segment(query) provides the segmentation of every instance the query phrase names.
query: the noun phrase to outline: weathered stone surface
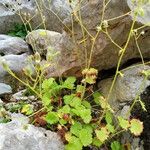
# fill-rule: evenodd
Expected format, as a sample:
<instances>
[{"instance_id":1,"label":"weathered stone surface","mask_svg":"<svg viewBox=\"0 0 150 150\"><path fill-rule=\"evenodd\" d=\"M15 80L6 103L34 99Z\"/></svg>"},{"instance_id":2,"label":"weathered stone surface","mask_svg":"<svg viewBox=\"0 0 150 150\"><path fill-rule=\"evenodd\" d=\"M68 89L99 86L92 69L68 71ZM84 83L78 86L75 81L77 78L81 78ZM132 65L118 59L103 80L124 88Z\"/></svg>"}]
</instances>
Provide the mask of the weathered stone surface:
<instances>
[{"instance_id":1,"label":"weathered stone surface","mask_svg":"<svg viewBox=\"0 0 150 150\"><path fill-rule=\"evenodd\" d=\"M54 51L56 52L60 52L61 48L59 44L62 37L62 34L61 34L57 32L47 30L39 29L34 31L33 31L28 34L26 38L27 43L31 45L34 51L38 51L41 55L45 55L46 57L47 51L49 54L50 52L52 56Z\"/></svg>"},{"instance_id":2,"label":"weathered stone surface","mask_svg":"<svg viewBox=\"0 0 150 150\"><path fill-rule=\"evenodd\" d=\"M83 37L82 31L77 19L74 19L74 33L75 33L74 37L76 41L75 43L71 42L73 41L71 37L67 32L62 34L61 46L62 48L59 61L58 60L59 67L53 70L57 71L61 76L61 74L68 75L81 75L81 68L85 68L87 63L88 63L92 46L92 36L96 35L97 27L100 23L100 18L102 11L102 5L103 1L95 1L92 4L91 1L81 8L81 16L84 27L88 30L88 34L85 30L85 37ZM91 66L97 68L98 70L109 69L117 66L118 61L119 57L119 48L114 45L110 40L104 33L100 33L98 36L93 49L92 54ZM112 40L116 42L119 46L124 47L126 42L131 25L132 20L131 16L124 16L124 17L110 21L108 21L109 26L108 28L108 32L112 39ZM118 0L114 0L109 3L105 12L105 21L110 19L126 13L130 11L128 6L126 0L121 0L119 3ZM122 64L133 58L140 58L139 50L137 48L134 38L131 38L126 51L120 64ZM150 58L150 52L149 54L150 49L149 45L150 35L150 29L144 29L146 30L145 34L138 39L139 46L142 54L144 58ZM68 17L64 22L68 27L72 28L72 20ZM86 40L86 47L83 41ZM138 22L135 26L139 26ZM69 47L69 43L72 43ZM62 70L59 72L59 68Z\"/></svg>"},{"instance_id":3,"label":"weathered stone surface","mask_svg":"<svg viewBox=\"0 0 150 150\"><path fill-rule=\"evenodd\" d=\"M139 14L136 19L137 21L143 24L148 24L146 25L150 24L150 1L146 1L144 2L143 0L143 4L137 4L137 1L134 1L134 2L131 0L127 0L128 4L128 6L129 6L131 10L136 10L137 9L139 13Z\"/></svg>"},{"instance_id":4,"label":"weathered stone surface","mask_svg":"<svg viewBox=\"0 0 150 150\"><path fill-rule=\"evenodd\" d=\"M150 70L150 68L149 66L145 66L145 67L141 65L142 66L138 66L127 69L123 71L122 70L123 76L124 77L118 76L111 93L109 97L109 102L113 108L118 109L120 103L132 102L136 97L145 91L146 87L150 86L150 80L146 79L144 79L144 75L142 75L142 71L145 70ZM108 96L108 93L112 83L113 78L109 78L109 79L104 80L99 83L99 87L101 90L102 94L106 97Z\"/></svg>"},{"instance_id":5,"label":"weathered stone surface","mask_svg":"<svg viewBox=\"0 0 150 150\"><path fill-rule=\"evenodd\" d=\"M24 54L20 55L7 55L0 58L0 61L4 59L8 65L9 67L18 77L23 78L25 78L22 76L23 72L23 68L24 68L28 65L29 65L28 61L27 61L28 56L27 54ZM2 64L0 64L0 82L5 83L6 83L12 86L13 89L17 87L18 82L16 82L15 78L12 77L2 66Z\"/></svg>"},{"instance_id":6,"label":"weathered stone surface","mask_svg":"<svg viewBox=\"0 0 150 150\"><path fill-rule=\"evenodd\" d=\"M9 0L1 0L0 3L0 33L6 33L10 30L12 29L14 23L21 23L22 25L22 20L26 23L26 22L30 20L30 23L33 29L40 26L41 28L43 25L43 21L45 21L46 28L50 30L59 31L63 30L62 29L62 24L60 20L64 21L63 20L69 15L70 8L66 0L50 0L52 1L46 0L43 1L39 0L23 0L19 1ZM21 20L20 18L20 14L22 17L23 18ZM40 7L40 11L39 9Z\"/></svg>"},{"instance_id":7,"label":"weathered stone surface","mask_svg":"<svg viewBox=\"0 0 150 150\"><path fill-rule=\"evenodd\" d=\"M36 101L36 104L38 102L36 100L38 99L33 95L27 96L25 96L25 93L28 91L25 89L23 90L22 90L12 95L10 100L8 101L12 102L15 101L13 102L20 101L27 101L25 102L29 101L33 101L31 102Z\"/></svg>"},{"instance_id":8,"label":"weathered stone surface","mask_svg":"<svg viewBox=\"0 0 150 150\"><path fill-rule=\"evenodd\" d=\"M15 55L25 53L29 53L30 51L27 43L22 39L17 37L13 37L5 35L0 35L0 55L4 56L3 55L13 54Z\"/></svg>"},{"instance_id":9,"label":"weathered stone surface","mask_svg":"<svg viewBox=\"0 0 150 150\"><path fill-rule=\"evenodd\" d=\"M0 83L0 96L4 94L8 94L12 93L12 90L10 86L6 84L2 83Z\"/></svg>"},{"instance_id":10,"label":"weathered stone surface","mask_svg":"<svg viewBox=\"0 0 150 150\"><path fill-rule=\"evenodd\" d=\"M26 38L28 44L29 43L32 47L33 49L39 52L42 56L44 55L50 63L51 64L49 68L47 69L47 73L48 77L53 76L57 77L62 75L63 74L67 74L67 70L71 68L69 67L72 66L74 67L74 60L76 59L77 53L76 49L74 49L74 44L71 39L66 33L67 32L63 32L63 34L61 34L57 32L45 30L38 29L40 30L36 30L28 34ZM75 69L73 69L74 74L71 75L75 75ZM73 51L75 55L72 55ZM44 61L41 63L45 63Z\"/></svg>"},{"instance_id":11,"label":"weathered stone surface","mask_svg":"<svg viewBox=\"0 0 150 150\"><path fill-rule=\"evenodd\" d=\"M3 150L63 150L64 148L64 147L58 135L57 134L50 131L46 130L45 129L36 127L32 125L28 124L28 118L20 114L13 114L12 117L12 121L8 123L4 124L0 124L0 133L1 131L0 140L0 149Z\"/></svg>"},{"instance_id":12,"label":"weathered stone surface","mask_svg":"<svg viewBox=\"0 0 150 150\"><path fill-rule=\"evenodd\" d=\"M144 144L142 140L138 137L134 137L133 135L130 134L132 133L126 132L122 134L121 139L121 143L124 144L125 144L127 140L129 142L131 147L129 148L132 150L144 150L144 145L143 147Z\"/></svg>"}]
</instances>

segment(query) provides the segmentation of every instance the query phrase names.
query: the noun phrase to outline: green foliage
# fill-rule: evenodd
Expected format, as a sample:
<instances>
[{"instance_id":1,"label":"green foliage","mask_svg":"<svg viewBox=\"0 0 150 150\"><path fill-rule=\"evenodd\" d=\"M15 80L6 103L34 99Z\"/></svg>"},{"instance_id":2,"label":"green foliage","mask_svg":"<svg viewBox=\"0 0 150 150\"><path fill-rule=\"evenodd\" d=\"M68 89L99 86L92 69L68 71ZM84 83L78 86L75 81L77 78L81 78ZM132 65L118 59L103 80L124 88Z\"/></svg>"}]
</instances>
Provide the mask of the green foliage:
<instances>
[{"instance_id":1,"label":"green foliage","mask_svg":"<svg viewBox=\"0 0 150 150\"><path fill-rule=\"evenodd\" d=\"M113 115L109 112L111 111L107 111L105 117L105 121L106 119L107 124L111 124L113 119Z\"/></svg>"},{"instance_id":2,"label":"green foliage","mask_svg":"<svg viewBox=\"0 0 150 150\"><path fill-rule=\"evenodd\" d=\"M91 144L92 142L92 132L89 131L91 130L89 130L85 128L86 129L82 129L79 133L79 139L80 139L82 144L84 145L82 146L87 146Z\"/></svg>"},{"instance_id":3,"label":"green foliage","mask_svg":"<svg viewBox=\"0 0 150 150\"><path fill-rule=\"evenodd\" d=\"M68 77L67 79L58 83L54 78L45 79L42 84L42 99L43 105L47 108L47 112L48 112L45 117L46 122L51 125L60 126L61 130L64 125L66 129L67 127L67 131L65 134L65 138L68 142L68 143L65 148L67 150L72 150L77 149L82 150L83 147L86 147L90 145L102 145L104 141L108 139L109 135L115 132L115 128L113 125L113 116L110 110L111 110L110 106L109 105L105 100L100 93L96 93L92 96L96 104L103 109L105 108L108 109L105 116L106 124L105 128L101 128L100 130L97 130L98 125L99 127L99 122L92 123L93 116L92 113L92 107L89 101L85 100L81 96L84 91L86 89L82 83L80 84L82 85L76 85L76 78L74 77ZM67 94L63 95L63 91L68 91ZM59 105L59 103L58 99L61 99L61 105ZM89 81L86 82L89 83Z\"/></svg>"},{"instance_id":4,"label":"green foliage","mask_svg":"<svg viewBox=\"0 0 150 150\"><path fill-rule=\"evenodd\" d=\"M2 108L4 107L0 105L0 123L6 123L10 121L11 121L11 119L9 115L8 115L6 110L4 109L6 108Z\"/></svg>"},{"instance_id":5,"label":"green foliage","mask_svg":"<svg viewBox=\"0 0 150 150\"><path fill-rule=\"evenodd\" d=\"M102 127L100 130L96 130L95 132L98 139L103 143L108 139L109 135L109 133L106 127Z\"/></svg>"},{"instance_id":6,"label":"green foliage","mask_svg":"<svg viewBox=\"0 0 150 150\"><path fill-rule=\"evenodd\" d=\"M29 31L30 31L29 26L26 26L27 28L28 29L26 30L25 25L23 24L16 24L18 23L14 24L14 29L9 31L7 34L11 36L20 37L24 39L26 36L27 35L27 30L28 30Z\"/></svg>"},{"instance_id":7,"label":"green foliage","mask_svg":"<svg viewBox=\"0 0 150 150\"><path fill-rule=\"evenodd\" d=\"M119 124L123 129L127 130L130 126L130 125L129 121L124 119L124 118L120 116L118 117L119 123Z\"/></svg>"},{"instance_id":8,"label":"green foliage","mask_svg":"<svg viewBox=\"0 0 150 150\"><path fill-rule=\"evenodd\" d=\"M104 112L103 120L105 121L105 124L98 121L92 122L94 115L92 114L93 110L91 103L87 100L81 97L82 93L84 93L87 87L84 87L84 83L79 84L81 85L76 84L76 77L69 77L66 79L60 81L62 82L58 82L53 78L45 79L42 83L42 91L41 89L42 97L42 101L47 110L47 114L45 116L45 120L49 126L56 127L61 131L65 127L65 140L69 143L65 147L66 150L82 150L84 146L85 148L91 145L99 147L108 141L110 137L119 132L113 122L114 118L113 111L105 98L98 92L94 93L91 97L98 108ZM138 121L134 122L133 120L129 121L121 117L118 117L119 125L123 130L130 130L133 134L137 135L137 134L141 133L141 129L139 132L134 127L142 128L141 127ZM121 148L120 144L115 141L111 145L112 150ZM88 80L83 80L91 85L93 83ZM64 93L65 90L65 95Z\"/></svg>"},{"instance_id":9,"label":"green foliage","mask_svg":"<svg viewBox=\"0 0 150 150\"><path fill-rule=\"evenodd\" d=\"M82 144L79 138L75 137L76 136L71 136L70 140L68 142L70 143L65 146L65 150L82 150Z\"/></svg>"},{"instance_id":10,"label":"green foliage","mask_svg":"<svg viewBox=\"0 0 150 150\"><path fill-rule=\"evenodd\" d=\"M24 104L26 105L23 105L21 112L27 115L31 115L33 112L33 105L29 104Z\"/></svg>"},{"instance_id":11,"label":"green foliage","mask_svg":"<svg viewBox=\"0 0 150 150\"><path fill-rule=\"evenodd\" d=\"M118 141L115 141L111 143L111 150L122 150L122 146L121 145Z\"/></svg>"},{"instance_id":12,"label":"green foliage","mask_svg":"<svg viewBox=\"0 0 150 150\"><path fill-rule=\"evenodd\" d=\"M58 122L59 120L58 114L55 112L49 112L46 116L46 121L50 124L54 124Z\"/></svg>"},{"instance_id":13,"label":"green foliage","mask_svg":"<svg viewBox=\"0 0 150 150\"><path fill-rule=\"evenodd\" d=\"M74 84L76 80L76 78L74 77L69 77L64 81L63 86L63 88L66 88L71 90L74 89Z\"/></svg>"},{"instance_id":14,"label":"green foliage","mask_svg":"<svg viewBox=\"0 0 150 150\"><path fill-rule=\"evenodd\" d=\"M118 117L119 123L119 124L122 128L126 130L130 130L132 134L136 135L134 136L139 136L143 131L143 122L139 121L141 120L135 119L131 119L130 121L123 118L122 117Z\"/></svg>"},{"instance_id":15,"label":"green foliage","mask_svg":"<svg viewBox=\"0 0 150 150\"><path fill-rule=\"evenodd\" d=\"M139 136L143 131L143 124L140 120L136 119L132 119L130 122L130 128L129 129L131 132L132 133L136 136Z\"/></svg>"},{"instance_id":16,"label":"green foliage","mask_svg":"<svg viewBox=\"0 0 150 150\"><path fill-rule=\"evenodd\" d=\"M142 108L142 110L146 112L147 111L145 105L145 103L141 100L140 96L138 100Z\"/></svg>"}]
</instances>

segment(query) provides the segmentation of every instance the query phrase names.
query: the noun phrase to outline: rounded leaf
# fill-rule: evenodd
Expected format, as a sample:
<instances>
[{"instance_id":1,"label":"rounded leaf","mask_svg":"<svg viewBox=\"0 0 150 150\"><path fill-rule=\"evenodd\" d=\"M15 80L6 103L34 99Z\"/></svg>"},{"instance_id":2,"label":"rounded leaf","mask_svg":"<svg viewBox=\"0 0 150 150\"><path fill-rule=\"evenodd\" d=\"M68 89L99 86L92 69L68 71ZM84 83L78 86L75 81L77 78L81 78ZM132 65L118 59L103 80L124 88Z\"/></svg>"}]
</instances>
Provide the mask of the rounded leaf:
<instances>
[{"instance_id":1,"label":"rounded leaf","mask_svg":"<svg viewBox=\"0 0 150 150\"><path fill-rule=\"evenodd\" d=\"M139 136L143 131L143 122L139 121L141 120L136 119L132 119L130 122L131 124L130 128L129 128L131 132L132 133L136 136Z\"/></svg>"}]
</instances>

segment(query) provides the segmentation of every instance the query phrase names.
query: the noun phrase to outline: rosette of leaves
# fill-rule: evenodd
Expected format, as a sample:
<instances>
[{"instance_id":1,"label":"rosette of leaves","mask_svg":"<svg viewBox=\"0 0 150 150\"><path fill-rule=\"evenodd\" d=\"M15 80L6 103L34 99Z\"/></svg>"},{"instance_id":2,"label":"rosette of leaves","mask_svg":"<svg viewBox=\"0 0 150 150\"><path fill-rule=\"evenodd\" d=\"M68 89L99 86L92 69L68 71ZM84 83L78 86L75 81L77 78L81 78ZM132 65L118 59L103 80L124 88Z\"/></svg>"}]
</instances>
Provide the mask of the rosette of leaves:
<instances>
[{"instance_id":1,"label":"rosette of leaves","mask_svg":"<svg viewBox=\"0 0 150 150\"><path fill-rule=\"evenodd\" d=\"M26 28L24 24L18 24L17 22L16 24L15 23L13 28L14 28L7 33L8 35L10 35L10 36L20 37L24 39L26 37L27 34L27 30L30 31L29 25L26 25ZM26 30L26 29L28 29Z\"/></svg>"}]
</instances>

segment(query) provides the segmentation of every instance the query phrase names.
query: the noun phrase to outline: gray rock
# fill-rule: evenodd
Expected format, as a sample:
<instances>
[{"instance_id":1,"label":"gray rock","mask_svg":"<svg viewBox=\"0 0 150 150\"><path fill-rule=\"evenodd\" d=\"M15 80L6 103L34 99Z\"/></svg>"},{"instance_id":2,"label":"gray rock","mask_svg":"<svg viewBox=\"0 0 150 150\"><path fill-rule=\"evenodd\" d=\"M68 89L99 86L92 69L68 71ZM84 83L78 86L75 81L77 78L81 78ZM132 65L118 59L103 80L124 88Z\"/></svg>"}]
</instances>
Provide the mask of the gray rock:
<instances>
[{"instance_id":1,"label":"gray rock","mask_svg":"<svg viewBox=\"0 0 150 150\"><path fill-rule=\"evenodd\" d=\"M63 32L63 34L61 34L57 32L47 30L43 30L39 29L40 30L36 30L28 34L26 38L27 43L29 43L32 47L35 50L39 52L42 56L46 56L47 61L50 63L50 67L48 67L46 71L47 75L47 77L56 77L61 76L61 75L66 73L66 72L69 68L68 64L70 65L74 65L72 63L76 57L75 55L71 56L71 54L73 51L76 55L76 52L74 48L74 44L72 43L71 38L65 33L67 32ZM73 68L74 72L72 75L76 75L78 74L74 74L75 72L75 68L74 70ZM43 61L43 65L47 62Z\"/></svg>"},{"instance_id":2,"label":"gray rock","mask_svg":"<svg viewBox=\"0 0 150 150\"><path fill-rule=\"evenodd\" d=\"M132 11L138 9L139 14L140 12L141 10L141 16L140 13L137 17L136 20L141 23L144 24L149 24L150 26L150 1L147 1L143 2L143 4L138 5L137 2L138 1L132 2L132 0L127 0L128 4L128 5Z\"/></svg>"},{"instance_id":3,"label":"gray rock","mask_svg":"<svg viewBox=\"0 0 150 150\"><path fill-rule=\"evenodd\" d=\"M130 134L132 133L126 132L122 134L121 138L121 142L122 144L126 144L127 140L131 145L131 150L144 150L144 144L142 140L138 137L135 137Z\"/></svg>"},{"instance_id":4,"label":"gray rock","mask_svg":"<svg viewBox=\"0 0 150 150\"><path fill-rule=\"evenodd\" d=\"M5 35L0 35L0 55L3 55L1 56L11 54L17 55L18 54L29 53L29 51L30 51L27 43L22 39L17 37L13 37Z\"/></svg>"},{"instance_id":5,"label":"gray rock","mask_svg":"<svg viewBox=\"0 0 150 150\"><path fill-rule=\"evenodd\" d=\"M57 32L41 29L38 29L38 30L33 31L28 34L26 38L27 43L31 45L34 50L34 51L38 51L41 55L45 55L46 57L47 51L49 54L50 52L52 56L53 55L53 51L58 52L60 52L61 48L60 46L62 45L59 44L62 37L62 34L61 34Z\"/></svg>"},{"instance_id":6,"label":"gray rock","mask_svg":"<svg viewBox=\"0 0 150 150\"><path fill-rule=\"evenodd\" d=\"M30 25L32 26L32 30L33 29L40 27L43 27L44 29L43 21L45 21L46 28L50 30L57 31L61 31L62 29L62 22L59 20L63 20L62 21L70 15L70 8L66 0L50 0L52 1L46 0L29 0L31 1L23 0L19 1L9 0L1 0L0 3L0 33L6 33L13 28L13 24L15 23L19 23L22 24L23 22L26 23L30 20ZM20 17L21 14L21 19ZM40 7L40 11L39 9Z\"/></svg>"},{"instance_id":7,"label":"gray rock","mask_svg":"<svg viewBox=\"0 0 150 150\"><path fill-rule=\"evenodd\" d=\"M4 60L5 60L6 63L9 67L19 78L24 79L23 72L23 68L25 68L27 66L31 66L31 63L28 62L28 56L27 54L24 54L20 55L8 55L1 57L0 58L0 62ZM15 78L12 77L3 67L1 63L0 64L0 82L8 84L12 87L13 90L17 88L19 86L18 82L16 82Z\"/></svg>"},{"instance_id":8,"label":"gray rock","mask_svg":"<svg viewBox=\"0 0 150 150\"><path fill-rule=\"evenodd\" d=\"M0 133L1 131L0 140L0 149L3 150L63 150L64 148L64 146L61 141L59 137L56 133L46 130L45 129L33 126L34 125L27 124L28 120L26 116L25 118L23 115L14 114L12 117L12 121L8 123L4 124L0 124Z\"/></svg>"},{"instance_id":9,"label":"gray rock","mask_svg":"<svg viewBox=\"0 0 150 150\"><path fill-rule=\"evenodd\" d=\"M149 66L145 66L141 65L135 67L133 66L128 68L123 71L120 71L123 73L123 77L122 77L118 75L118 76L113 88L108 100L109 100L109 102L114 109L118 109L120 103L131 102L138 96L140 96L140 94L144 92L147 87L150 86L150 80L146 79L146 81L143 74L142 76L142 71L146 70L150 70L150 68ZM102 94L106 97L108 96L108 93L112 83L113 78L109 78L104 80L99 83L99 87L101 90Z\"/></svg>"},{"instance_id":10,"label":"gray rock","mask_svg":"<svg viewBox=\"0 0 150 150\"><path fill-rule=\"evenodd\" d=\"M20 113L9 113L9 114L13 123L14 121L16 124L25 125L29 123L29 118L26 116Z\"/></svg>"},{"instance_id":11,"label":"gray rock","mask_svg":"<svg viewBox=\"0 0 150 150\"><path fill-rule=\"evenodd\" d=\"M123 106L123 108L117 111L116 115L119 116L123 117L125 119L130 119L131 114L130 110L130 106L126 104L127 105Z\"/></svg>"},{"instance_id":12,"label":"gray rock","mask_svg":"<svg viewBox=\"0 0 150 150\"><path fill-rule=\"evenodd\" d=\"M12 95L10 100L9 101L13 102L14 100L14 102L18 101L22 101L20 100L28 102L26 101L33 101L31 102L35 101L38 102L36 101L37 99L34 95L26 96L25 95L25 94L27 90L25 89L23 90L22 90Z\"/></svg>"},{"instance_id":13,"label":"gray rock","mask_svg":"<svg viewBox=\"0 0 150 150\"><path fill-rule=\"evenodd\" d=\"M8 94L12 93L12 89L9 85L2 83L0 83L0 96L4 94Z\"/></svg>"},{"instance_id":14,"label":"gray rock","mask_svg":"<svg viewBox=\"0 0 150 150\"><path fill-rule=\"evenodd\" d=\"M25 67L27 62L26 63L27 59L27 55L25 54L21 55L8 55L1 57L1 60L4 59L6 63L12 71L17 72L21 72L24 67ZM0 67L0 77L5 75L6 73L7 75L7 71L3 69L2 64ZM1 81L3 79L1 78L0 78Z\"/></svg>"},{"instance_id":15,"label":"gray rock","mask_svg":"<svg viewBox=\"0 0 150 150\"><path fill-rule=\"evenodd\" d=\"M100 23L101 16L102 12L103 1L97 0L93 1L91 0L85 4L81 9L81 16L83 25L87 29L88 33L85 30L85 37L83 37L82 31L78 21L74 16L74 39L77 41L74 43L72 42L72 38L69 38L73 35L67 32L63 32L62 41L62 50L60 55L60 59L58 62L59 67L54 69L59 75L63 74L67 76L72 75L81 76L81 68L85 68L87 62L89 62L90 53L92 44L91 39L91 34L92 36L96 35L97 27ZM106 70L117 66L119 55L119 48L115 46L105 34L101 32L97 38L92 54L91 66L99 70ZM132 19L131 16L124 16L124 17L110 21L108 21L109 26L108 29L109 35L111 36L112 40L122 47L123 47L126 42L130 28L131 28ZM122 0L118 2L118 0L114 0L109 3L105 12L105 21L110 19L124 14L130 11L126 0ZM150 29L144 29L147 31L144 35L139 37L138 41L142 54L144 58L150 58L150 52L149 54L150 49L149 45L150 35ZM121 62L122 65L129 60L135 58L140 58L140 55L134 40L132 37L129 43L128 47ZM72 28L72 21L69 17L63 21L68 27ZM87 41L86 42L86 48L85 46L83 40ZM139 23L136 23L136 26L139 26ZM61 71L59 72L59 68L61 68ZM87 59L86 57L87 54Z\"/></svg>"}]
</instances>

